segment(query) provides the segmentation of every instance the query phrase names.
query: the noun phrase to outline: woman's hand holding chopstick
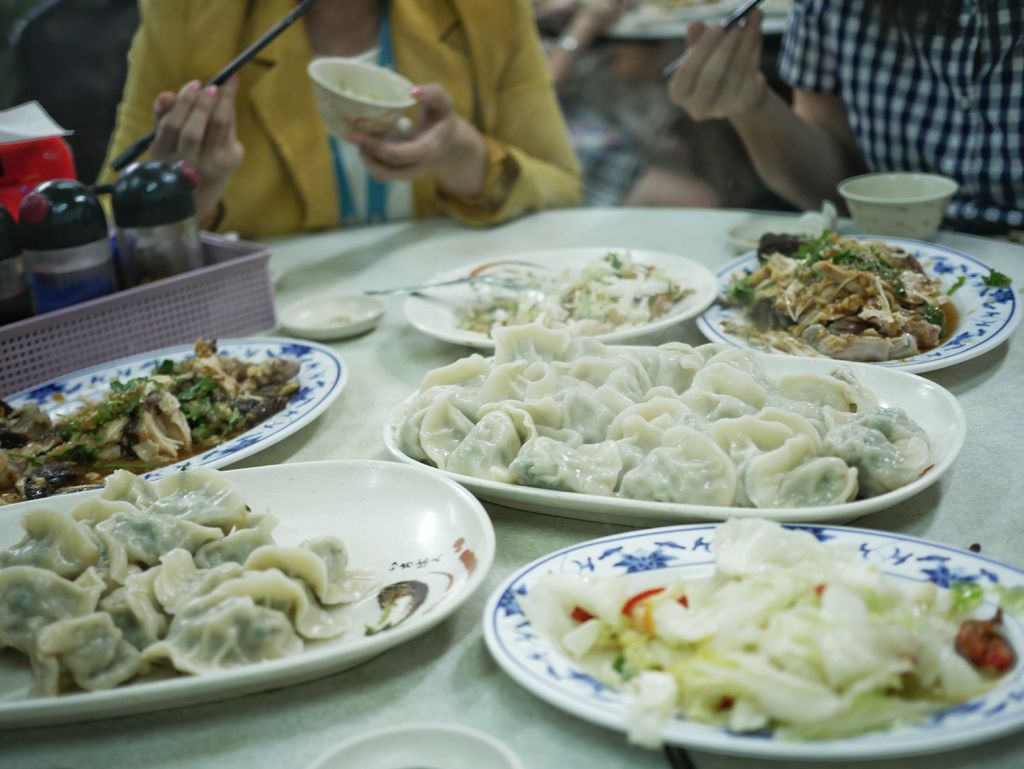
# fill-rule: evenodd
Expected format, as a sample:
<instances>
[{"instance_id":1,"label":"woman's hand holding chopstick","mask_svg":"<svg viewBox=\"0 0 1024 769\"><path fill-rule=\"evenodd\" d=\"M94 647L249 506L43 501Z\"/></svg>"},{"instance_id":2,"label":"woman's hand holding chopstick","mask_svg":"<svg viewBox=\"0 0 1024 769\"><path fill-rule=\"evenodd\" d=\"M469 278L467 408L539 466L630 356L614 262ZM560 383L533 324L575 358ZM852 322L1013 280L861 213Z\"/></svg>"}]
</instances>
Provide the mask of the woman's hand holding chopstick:
<instances>
[{"instance_id":1,"label":"woman's hand holding chopstick","mask_svg":"<svg viewBox=\"0 0 1024 769\"><path fill-rule=\"evenodd\" d=\"M151 158L170 163L182 161L194 168L197 178L197 185L195 195L197 215L200 222L210 218L231 176L244 160L244 149L236 134L235 101L239 81L235 75L221 87L213 86L202 87L198 80L187 84L177 93L166 91L159 94L153 107L157 121L156 134L149 151Z\"/></svg>"},{"instance_id":2,"label":"woman's hand holding chopstick","mask_svg":"<svg viewBox=\"0 0 1024 769\"><path fill-rule=\"evenodd\" d=\"M766 79L760 69L762 41L761 28L763 13L756 9L740 24L727 31L719 24L708 25L698 21L691 22L687 31L687 50L669 83L669 95L672 101L685 110L696 120L715 118L731 119L755 110L762 104L769 89Z\"/></svg>"}]
</instances>

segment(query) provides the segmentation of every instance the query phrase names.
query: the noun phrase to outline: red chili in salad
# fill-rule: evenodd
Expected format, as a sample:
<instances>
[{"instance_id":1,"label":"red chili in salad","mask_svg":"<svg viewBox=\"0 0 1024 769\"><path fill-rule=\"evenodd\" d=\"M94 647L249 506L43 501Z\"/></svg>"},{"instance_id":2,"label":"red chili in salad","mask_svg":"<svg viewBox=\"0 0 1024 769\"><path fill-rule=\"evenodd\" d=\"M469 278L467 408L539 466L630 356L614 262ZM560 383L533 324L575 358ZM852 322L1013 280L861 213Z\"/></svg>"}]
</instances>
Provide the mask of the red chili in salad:
<instances>
[{"instance_id":1,"label":"red chili in salad","mask_svg":"<svg viewBox=\"0 0 1024 769\"><path fill-rule=\"evenodd\" d=\"M665 587L659 587L640 592L627 600L622 609L622 613L626 616L633 617L633 612L638 605L648 598L659 593L664 592Z\"/></svg>"}]
</instances>

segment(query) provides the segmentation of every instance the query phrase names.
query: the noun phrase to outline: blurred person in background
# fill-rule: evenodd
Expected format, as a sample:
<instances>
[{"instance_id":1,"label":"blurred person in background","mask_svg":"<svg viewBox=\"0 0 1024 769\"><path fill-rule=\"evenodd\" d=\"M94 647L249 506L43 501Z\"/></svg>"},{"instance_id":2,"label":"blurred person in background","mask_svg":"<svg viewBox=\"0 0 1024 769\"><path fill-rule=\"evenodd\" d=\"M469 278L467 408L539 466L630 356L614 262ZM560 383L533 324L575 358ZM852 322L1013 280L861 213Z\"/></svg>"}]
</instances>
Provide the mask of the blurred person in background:
<instances>
[{"instance_id":1,"label":"blurred person in background","mask_svg":"<svg viewBox=\"0 0 1024 769\"><path fill-rule=\"evenodd\" d=\"M666 109L662 89L656 75L657 65L645 68L652 71L636 73L632 62L657 57L656 46L648 43L627 43L605 38L618 22L634 5L633 0L534 0L537 22L546 42L548 67L568 123L570 134L582 168L585 204L593 206L615 206L621 204L644 166L653 141L672 118L673 109Z\"/></svg>"},{"instance_id":2,"label":"blurred person in background","mask_svg":"<svg viewBox=\"0 0 1024 769\"><path fill-rule=\"evenodd\" d=\"M548 40L548 61L583 171L585 203L596 206L668 206L786 208L761 182L738 137L727 121L696 122L664 100L662 69L682 51L679 43L658 35L645 39L634 31L624 40L614 33L622 18L642 4L642 0L534 0L539 25Z\"/></svg>"},{"instance_id":3,"label":"blurred person in background","mask_svg":"<svg viewBox=\"0 0 1024 769\"><path fill-rule=\"evenodd\" d=\"M1018 0L795 0L779 63L780 74L794 89L792 105L772 91L758 65L762 43L760 11L751 15L745 24L725 32L720 25L689 24L687 55L669 82L669 97L695 119L726 118L737 131L767 186L799 208L818 208L822 199L837 199L836 186L842 179L867 171L925 171L954 177L961 186L947 213L948 222L960 230L997 235L1024 228L1024 5Z\"/></svg>"},{"instance_id":4,"label":"blurred person in background","mask_svg":"<svg viewBox=\"0 0 1024 769\"><path fill-rule=\"evenodd\" d=\"M142 19L129 56L129 75L107 159L115 157L159 122L148 156L169 162L184 160L198 173L197 209L207 227L236 230L250 238L373 221L447 214L470 224L493 224L536 209L577 204L581 199L579 170L546 68L529 0L318 0L300 22L282 34L222 88L200 86L295 6L294 0L237 0L211 3L200 0L140 0ZM411 135L384 139L353 133L333 146L315 105L306 67L315 56L351 56L391 66L417 84L412 96L420 103ZM368 201L382 199L374 184L386 184L385 211L370 211Z\"/></svg>"},{"instance_id":5,"label":"blurred person in background","mask_svg":"<svg viewBox=\"0 0 1024 769\"><path fill-rule=\"evenodd\" d=\"M125 56L138 23L137 0L3 0L0 4L0 108L36 100L62 126L74 132L64 138L72 149L77 178L87 183L95 181L101 170L125 79L127 66Z\"/></svg>"}]
</instances>

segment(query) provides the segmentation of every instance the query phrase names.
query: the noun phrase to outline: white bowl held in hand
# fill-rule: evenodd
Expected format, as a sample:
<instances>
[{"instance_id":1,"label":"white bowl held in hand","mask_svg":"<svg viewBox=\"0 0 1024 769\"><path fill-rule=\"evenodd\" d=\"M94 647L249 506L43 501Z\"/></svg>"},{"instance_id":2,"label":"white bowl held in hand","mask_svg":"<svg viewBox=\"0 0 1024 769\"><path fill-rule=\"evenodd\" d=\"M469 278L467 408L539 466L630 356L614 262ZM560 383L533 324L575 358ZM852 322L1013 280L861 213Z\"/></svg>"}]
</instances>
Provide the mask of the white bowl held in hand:
<instances>
[{"instance_id":1,"label":"white bowl held in hand","mask_svg":"<svg viewBox=\"0 0 1024 769\"><path fill-rule=\"evenodd\" d=\"M402 76L388 69L369 63L343 57L325 57L316 59L309 64L307 72L314 84L314 95L318 109L330 133L341 138L354 131L370 135L384 135L393 130L405 111L416 104L410 92L414 84Z\"/></svg>"},{"instance_id":2,"label":"white bowl held in hand","mask_svg":"<svg viewBox=\"0 0 1024 769\"><path fill-rule=\"evenodd\" d=\"M846 179L836 188L843 197L858 228L866 234L899 236L928 241L935 235L942 221L949 202L959 186L955 180L941 175L924 173L871 173Z\"/></svg>"}]
</instances>

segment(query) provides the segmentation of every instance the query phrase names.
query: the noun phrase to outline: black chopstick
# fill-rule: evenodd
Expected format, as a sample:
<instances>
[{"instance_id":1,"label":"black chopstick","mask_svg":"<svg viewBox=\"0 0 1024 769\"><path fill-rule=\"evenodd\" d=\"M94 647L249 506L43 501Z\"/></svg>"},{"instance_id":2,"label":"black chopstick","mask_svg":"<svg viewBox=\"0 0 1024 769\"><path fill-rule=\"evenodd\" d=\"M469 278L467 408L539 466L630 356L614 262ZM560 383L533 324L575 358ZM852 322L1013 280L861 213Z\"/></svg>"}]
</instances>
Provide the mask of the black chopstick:
<instances>
[{"instance_id":1,"label":"black chopstick","mask_svg":"<svg viewBox=\"0 0 1024 769\"><path fill-rule=\"evenodd\" d=\"M665 744L664 748L664 752L672 769L697 769L692 759L683 747Z\"/></svg>"},{"instance_id":2,"label":"black chopstick","mask_svg":"<svg viewBox=\"0 0 1024 769\"><path fill-rule=\"evenodd\" d=\"M316 0L302 0L296 8L240 54L213 78L207 85L221 86L244 65L305 13ZM139 139L112 161L111 166L115 171L119 171L140 156L149 146L156 134L156 128L151 132Z\"/></svg>"},{"instance_id":3,"label":"black chopstick","mask_svg":"<svg viewBox=\"0 0 1024 769\"><path fill-rule=\"evenodd\" d=\"M744 4L736 9L728 16L723 25L724 30L729 30L756 8L764 0L748 0ZM668 77L679 67L685 54L685 53L671 62L662 72L663 76Z\"/></svg>"}]
</instances>

